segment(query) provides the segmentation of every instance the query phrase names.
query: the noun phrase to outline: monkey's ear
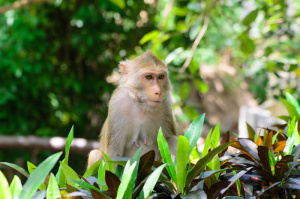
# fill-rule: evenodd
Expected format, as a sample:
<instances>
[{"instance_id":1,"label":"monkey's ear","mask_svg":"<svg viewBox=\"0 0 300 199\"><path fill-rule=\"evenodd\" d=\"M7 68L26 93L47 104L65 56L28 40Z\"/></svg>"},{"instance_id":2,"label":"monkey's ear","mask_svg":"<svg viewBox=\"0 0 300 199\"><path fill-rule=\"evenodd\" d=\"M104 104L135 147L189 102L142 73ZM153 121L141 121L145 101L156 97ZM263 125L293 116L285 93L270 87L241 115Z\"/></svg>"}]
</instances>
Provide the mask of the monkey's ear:
<instances>
[{"instance_id":1,"label":"monkey's ear","mask_svg":"<svg viewBox=\"0 0 300 199\"><path fill-rule=\"evenodd\" d=\"M123 61L119 63L119 67L121 72L121 75L124 76L128 74L128 63L125 61Z\"/></svg>"}]
</instances>

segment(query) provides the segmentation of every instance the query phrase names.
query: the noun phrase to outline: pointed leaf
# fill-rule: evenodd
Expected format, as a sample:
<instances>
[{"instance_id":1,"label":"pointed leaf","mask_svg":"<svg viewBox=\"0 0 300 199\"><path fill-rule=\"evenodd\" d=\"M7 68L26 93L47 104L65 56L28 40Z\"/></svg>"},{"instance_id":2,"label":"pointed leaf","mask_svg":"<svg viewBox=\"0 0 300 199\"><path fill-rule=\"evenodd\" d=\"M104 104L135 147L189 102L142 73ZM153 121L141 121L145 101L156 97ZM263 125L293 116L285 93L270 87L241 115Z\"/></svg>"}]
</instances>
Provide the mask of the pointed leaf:
<instances>
[{"instance_id":1,"label":"pointed leaf","mask_svg":"<svg viewBox=\"0 0 300 199\"><path fill-rule=\"evenodd\" d=\"M269 133L266 140L265 145L270 151L272 145L273 131L272 131L270 132Z\"/></svg>"},{"instance_id":2,"label":"pointed leaf","mask_svg":"<svg viewBox=\"0 0 300 199\"><path fill-rule=\"evenodd\" d=\"M92 197L94 199L107 199L110 197L108 197L102 193L92 189L89 191L91 191Z\"/></svg>"},{"instance_id":3,"label":"pointed leaf","mask_svg":"<svg viewBox=\"0 0 300 199\"><path fill-rule=\"evenodd\" d=\"M76 172L69 166L65 163L64 162L60 162L61 167L64 174L66 178L67 182L67 184L69 184L71 186L76 187L76 183L75 183L72 181L70 180L80 180L80 179Z\"/></svg>"},{"instance_id":4,"label":"pointed leaf","mask_svg":"<svg viewBox=\"0 0 300 199\"><path fill-rule=\"evenodd\" d=\"M259 9L256 9L252 11L243 19L243 22L242 20L243 25L248 26L253 22L254 22L258 14Z\"/></svg>"},{"instance_id":5,"label":"pointed leaf","mask_svg":"<svg viewBox=\"0 0 300 199\"><path fill-rule=\"evenodd\" d=\"M85 178L93 175L97 173L98 172L98 168L100 163L102 160L103 159L100 159L94 163L84 174L83 177Z\"/></svg>"},{"instance_id":6,"label":"pointed leaf","mask_svg":"<svg viewBox=\"0 0 300 199\"><path fill-rule=\"evenodd\" d=\"M275 152L282 152L284 149L286 145L286 141L279 141L281 142L277 142L273 145L274 151Z\"/></svg>"},{"instance_id":7,"label":"pointed leaf","mask_svg":"<svg viewBox=\"0 0 300 199\"><path fill-rule=\"evenodd\" d=\"M29 177L29 173L25 170L19 166L18 165L6 162L0 162L0 164L3 164L12 168L18 171L26 177L28 178Z\"/></svg>"},{"instance_id":8,"label":"pointed leaf","mask_svg":"<svg viewBox=\"0 0 300 199\"><path fill-rule=\"evenodd\" d=\"M98 188L92 185L91 184L84 181L83 181L76 179L71 179L70 181L74 184L76 184L76 187L80 187L79 186L86 190L91 190L89 191L94 190L98 192L101 192Z\"/></svg>"},{"instance_id":9,"label":"pointed leaf","mask_svg":"<svg viewBox=\"0 0 300 199\"><path fill-rule=\"evenodd\" d=\"M221 145L214 149L210 152L204 157L197 162L197 163L190 172L187 176L186 185L186 187L189 187L193 179L203 171L207 163L213 159L213 157L222 151L227 147L233 143L234 142L229 142L222 145Z\"/></svg>"},{"instance_id":10,"label":"pointed leaf","mask_svg":"<svg viewBox=\"0 0 300 199\"><path fill-rule=\"evenodd\" d=\"M154 150L152 150L146 153L142 156L141 155L140 162L138 168L138 174L136 182L136 185L139 185L151 172L151 168L153 165L155 157L155 153Z\"/></svg>"},{"instance_id":11,"label":"pointed leaf","mask_svg":"<svg viewBox=\"0 0 300 199\"><path fill-rule=\"evenodd\" d=\"M230 135L228 130L220 142L220 145L224 144L228 142L229 142L230 138ZM219 153L219 157L225 156L224 155L226 151L227 151L228 147L227 148L223 150L223 151Z\"/></svg>"},{"instance_id":12,"label":"pointed leaf","mask_svg":"<svg viewBox=\"0 0 300 199\"><path fill-rule=\"evenodd\" d=\"M10 185L10 190L12 197L12 199L18 199L22 189L22 186L20 178L16 175L15 175ZM0 181L2 182L1 178Z\"/></svg>"},{"instance_id":13,"label":"pointed leaf","mask_svg":"<svg viewBox=\"0 0 300 199\"><path fill-rule=\"evenodd\" d=\"M36 166L30 162L28 160L27 163L28 170L30 174L36 169ZM41 190L46 190L46 186L44 182L39 188Z\"/></svg>"},{"instance_id":14,"label":"pointed leaf","mask_svg":"<svg viewBox=\"0 0 300 199\"><path fill-rule=\"evenodd\" d=\"M184 136L188 139L191 149L189 152L190 155L191 151L197 144L198 139L200 138L203 125L205 116L205 114L201 114L203 115L198 116L190 125Z\"/></svg>"},{"instance_id":15,"label":"pointed leaf","mask_svg":"<svg viewBox=\"0 0 300 199\"><path fill-rule=\"evenodd\" d=\"M276 161L271 151L269 149L268 151L269 162L271 169L272 174L274 177L275 173L275 169Z\"/></svg>"},{"instance_id":16,"label":"pointed leaf","mask_svg":"<svg viewBox=\"0 0 300 199\"><path fill-rule=\"evenodd\" d=\"M130 167L130 161L128 161L125 167L123 175L120 186L119 187L117 194L117 199L121 199L125 197L123 197L125 193L125 190L126 192L128 186L132 186L130 184L132 174L134 169L136 165L136 162L134 162Z\"/></svg>"},{"instance_id":17,"label":"pointed leaf","mask_svg":"<svg viewBox=\"0 0 300 199\"><path fill-rule=\"evenodd\" d=\"M42 162L32 173L24 185L20 195L20 198L25 199L30 199L36 191L41 184L43 183L47 176L54 166L58 160L62 153L63 152L59 152L59 153L54 154Z\"/></svg>"},{"instance_id":18,"label":"pointed leaf","mask_svg":"<svg viewBox=\"0 0 300 199\"><path fill-rule=\"evenodd\" d=\"M12 197L11 191L10 190L9 185L6 178L2 172L1 171L0 169L0 198L7 199L11 199Z\"/></svg>"},{"instance_id":19,"label":"pointed leaf","mask_svg":"<svg viewBox=\"0 0 300 199\"><path fill-rule=\"evenodd\" d=\"M118 188L119 188L121 182L117 176L113 173L109 171L106 171L105 178L106 183L108 187L108 190L110 194L110 197L115 198L117 197Z\"/></svg>"},{"instance_id":20,"label":"pointed leaf","mask_svg":"<svg viewBox=\"0 0 300 199\"><path fill-rule=\"evenodd\" d=\"M287 179L291 172L294 168L299 159L300 155L300 145L299 145L293 149L295 149L295 151L293 161L294 162L290 163L288 169L289 167L289 169L285 176L285 179Z\"/></svg>"},{"instance_id":21,"label":"pointed leaf","mask_svg":"<svg viewBox=\"0 0 300 199\"><path fill-rule=\"evenodd\" d=\"M296 111L297 111L299 116L300 116L300 105L298 101L297 102L296 98L294 98L291 94L287 92L285 95L288 102L295 107Z\"/></svg>"},{"instance_id":22,"label":"pointed leaf","mask_svg":"<svg viewBox=\"0 0 300 199\"><path fill-rule=\"evenodd\" d=\"M256 134L252 127L246 122L248 132L249 138L253 140L253 141L257 141L254 139L256 138Z\"/></svg>"},{"instance_id":23,"label":"pointed leaf","mask_svg":"<svg viewBox=\"0 0 300 199\"><path fill-rule=\"evenodd\" d=\"M214 148L216 148L218 145L220 137L220 133L219 126L220 128L220 123L218 123L214 129L213 133L211 137L211 143Z\"/></svg>"},{"instance_id":24,"label":"pointed leaf","mask_svg":"<svg viewBox=\"0 0 300 199\"><path fill-rule=\"evenodd\" d=\"M163 135L161 128L160 129L157 138L158 145L161 155L165 164L166 163L169 165L166 168L173 181L177 184L177 177L175 167L173 162L171 156L168 144Z\"/></svg>"},{"instance_id":25,"label":"pointed leaf","mask_svg":"<svg viewBox=\"0 0 300 199\"><path fill-rule=\"evenodd\" d=\"M133 161L134 163L135 161L138 166L139 164L141 151L142 147L140 147L136 152L132 159L130 161L132 165ZM131 184L133 188L135 185L136 180L138 173L138 167L137 165L134 169L133 174L132 172Z\"/></svg>"},{"instance_id":26,"label":"pointed leaf","mask_svg":"<svg viewBox=\"0 0 300 199\"><path fill-rule=\"evenodd\" d=\"M285 155L287 156L283 156L281 160L276 163L275 168L275 176L278 181L280 181L286 176L284 175L288 175L288 172L287 172L289 168L288 167L288 163L293 161L293 156L291 155Z\"/></svg>"},{"instance_id":27,"label":"pointed leaf","mask_svg":"<svg viewBox=\"0 0 300 199\"><path fill-rule=\"evenodd\" d=\"M206 138L204 148L202 152L202 158L206 156L210 147L211 144L210 143L212 129L210 129L210 131Z\"/></svg>"},{"instance_id":28,"label":"pointed leaf","mask_svg":"<svg viewBox=\"0 0 300 199\"><path fill-rule=\"evenodd\" d=\"M156 169L155 170L149 177L146 181L144 186L143 189L144 198L148 198L152 192L153 189L156 184L159 177L162 171L167 164L164 164L162 165Z\"/></svg>"},{"instance_id":29,"label":"pointed leaf","mask_svg":"<svg viewBox=\"0 0 300 199\"><path fill-rule=\"evenodd\" d=\"M190 147L188 139L185 137L180 135L178 138L177 149L177 178L179 187L183 192L184 188L187 174L186 167L187 166L189 157L188 154L190 150Z\"/></svg>"},{"instance_id":30,"label":"pointed leaf","mask_svg":"<svg viewBox=\"0 0 300 199\"><path fill-rule=\"evenodd\" d=\"M267 147L263 146L258 146L258 155L263 166L269 173L273 173L271 171L271 167L269 161L269 157L268 153L269 149Z\"/></svg>"},{"instance_id":31,"label":"pointed leaf","mask_svg":"<svg viewBox=\"0 0 300 199\"><path fill-rule=\"evenodd\" d=\"M52 174L54 173L51 173L49 182L48 184L46 198L49 199L55 199L60 198L62 197L60 192L58 184L54 175Z\"/></svg>"},{"instance_id":32,"label":"pointed leaf","mask_svg":"<svg viewBox=\"0 0 300 199\"><path fill-rule=\"evenodd\" d=\"M74 128L74 127L73 125L70 131L66 140L65 151L65 155L64 164L65 162L68 166L68 162L70 147L73 140Z\"/></svg>"}]
</instances>

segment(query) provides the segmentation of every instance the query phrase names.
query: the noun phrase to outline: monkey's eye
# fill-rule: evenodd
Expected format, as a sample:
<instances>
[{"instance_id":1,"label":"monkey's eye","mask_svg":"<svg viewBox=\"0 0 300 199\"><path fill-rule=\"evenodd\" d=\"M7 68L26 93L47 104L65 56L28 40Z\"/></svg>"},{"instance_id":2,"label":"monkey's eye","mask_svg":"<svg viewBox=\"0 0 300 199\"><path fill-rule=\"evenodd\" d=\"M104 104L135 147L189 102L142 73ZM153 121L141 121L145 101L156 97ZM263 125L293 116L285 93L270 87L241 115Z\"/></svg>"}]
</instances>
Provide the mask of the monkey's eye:
<instances>
[{"instance_id":1,"label":"monkey's eye","mask_svg":"<svg viewBox=\"0 0 300 199\"><path fill-rule=\"evenodd\" d=\"M144 77L148 80L154 79L153 78L153 76L151 75L147 75Z\"/></svg>"},{"instance_id":2,"label":"monkey's eye","mask_svg":"<svg viewBox=\"0 0 300 199\"><path fill-rule=\"evenodd\" d=\"M165 75L159 75L158 78L159 79L161 80L165 78Z\"/></svg>"}]
</instances>

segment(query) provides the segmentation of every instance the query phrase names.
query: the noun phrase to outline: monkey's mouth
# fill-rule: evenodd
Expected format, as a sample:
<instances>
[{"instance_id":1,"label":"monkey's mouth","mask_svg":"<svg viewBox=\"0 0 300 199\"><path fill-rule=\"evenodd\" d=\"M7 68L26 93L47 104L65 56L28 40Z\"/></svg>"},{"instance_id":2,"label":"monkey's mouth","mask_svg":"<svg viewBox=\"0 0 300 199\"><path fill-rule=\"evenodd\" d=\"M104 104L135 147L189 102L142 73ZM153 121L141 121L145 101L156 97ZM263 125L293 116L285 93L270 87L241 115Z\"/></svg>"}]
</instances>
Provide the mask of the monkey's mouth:
<instances>
[{"instance_id":1,"label":"monkey's mouth","mask_svg":"<svg viewBox=\"0 0 300 199\"><path fill-rule=\"evenodd\" d=\"M147 101L150 106L157 106L161 104L161 101L159 100L149 100Z\"/></svg>"}]
</instances>

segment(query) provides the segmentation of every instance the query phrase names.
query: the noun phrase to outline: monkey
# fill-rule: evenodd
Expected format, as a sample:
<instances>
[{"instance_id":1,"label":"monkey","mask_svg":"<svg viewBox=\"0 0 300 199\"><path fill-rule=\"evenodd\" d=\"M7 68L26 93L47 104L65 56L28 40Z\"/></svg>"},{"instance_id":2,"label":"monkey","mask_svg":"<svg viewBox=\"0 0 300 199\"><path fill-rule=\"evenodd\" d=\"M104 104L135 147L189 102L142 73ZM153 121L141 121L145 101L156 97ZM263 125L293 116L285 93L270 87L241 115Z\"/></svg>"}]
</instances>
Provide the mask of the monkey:
<instances>
[{"instance_id":1,"label":"monkey","mask_svg":"<svg viewBox=\"0 0 300 199\"><path fill-rule=\"evenodd\" d=\"M122 157L133 157L138 148L142 146L141 155L151 150L155 150L155 161L161 158L158 147L157 137L160 126L167 141L173 158L176 154L178 137L172 112L171 91L172 86L170 81L166 64L155 56L150 50L132 60L127 60L119 62L119 66L121 73L121 77L118 85L112 95L108 105L108 114L101 131L100 136L100 147L91 151L88 158L88 168L96 161L103 158L102 151L111 158Z\"/></svg>"}]
</instances>

